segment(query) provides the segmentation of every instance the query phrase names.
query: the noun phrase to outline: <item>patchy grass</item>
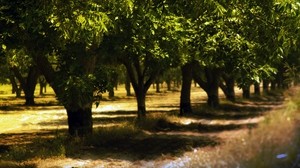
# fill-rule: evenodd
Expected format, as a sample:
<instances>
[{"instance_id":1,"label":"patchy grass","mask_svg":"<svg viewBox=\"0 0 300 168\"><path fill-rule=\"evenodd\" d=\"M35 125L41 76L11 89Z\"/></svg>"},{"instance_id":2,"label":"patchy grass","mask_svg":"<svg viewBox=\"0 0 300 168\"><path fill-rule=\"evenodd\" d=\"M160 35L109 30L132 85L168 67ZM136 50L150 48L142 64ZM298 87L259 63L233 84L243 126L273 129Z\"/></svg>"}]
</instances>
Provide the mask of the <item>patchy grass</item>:
<instances>
[{"instance_id":1,"label":"patchy grass","mask_svg":"<svg viewBox=\"0 0 300 168\"><path fill-rule=\"evenodd\" d=\"M295 88L285 93L287 99L283 108L276 111L268 115L262 123L255 129L250 129L248 135L237 138L222 145L211 151L201 151L188 157L189 159L184 163L184 167L218 167L223 168L240 167L253 168L251 167L268 168L270 167L275 168L290 167L295 168L300 166L300 162L299 158L300 152L300 114L299 110L300 100L300 90Z\"/></svg>"},{"instance_id":2,"label":"patchy grass","mask_svg":"<svg viewBox=\"0 0 300 168\"><path fill-rule=\"evenodd\" d=\"M93 135L85 138L71 138L61 132L67 132L60 127L57 132L53 131L44 135L35 133L14 133L0 134L0 143L6 145L0 145L0 167L35 167L38 162L47 158L57 160L62 162L67 159L75 160L85 158L89 160L104 160L108 158L114 160L125 160L133 164L142 160L158 160L166 156L182 158L187 151L191 151L190 161L182 166L199 167L237 167L236 165L252 167L264 167L263 163L255 160L258 158L267 159L271 161L278 161L277 154L288 154L280 161L292 163L298 153L290 151L285 145L291 148L295 147L286 144L294 144L295 120L293 114L285 111L293 111L298 108L298 104L293 100L289 100L285 110L279 111L270 116L268 111L274 106L280 105L279 99L266 96L253 100L239 101L235 103L225 102L216 110L199 103L193 106L195 113L184 117L178 117L177 101L174 97L179 97L179 93L161 93L157 96L154 92L149 97L150 109L146 119L137 123L135 119L136 112L131 109L135 102L134 98L125 98L122 94L114 101L103 102L102 106L108 104L112 107L118 107L122 103L122 110L112 109L104 111L98 111L94 113L94 125L98 125ZM1 103L6 102L8 106L2 106L5 117L15 117L6 122L8 127L13 120L15 124L21 114L27 117L38 109L40 116L45 119L45 115L42 111L50 113L52 117L37 123L33 123L29 128L43 125L49 131L49 125L60 126L65 122L64 112L60 112L54 120L53 116L61 107L55 104L53 96L46 95L36 98L41 106L25 107L16 99L16 104L10 104L13 97L0 97ZM239 130L249 131L247 136L228 141L217 135L225 133L231 134ZM262 119L265 115L269 116L258 127L256 118ZM155 102L160 96L164 96L164 101ZM27 126L21 123L22 127L19 130ZM6 115L6 110L12 113ZM208 148L213 150L201 151ZM281 133L278 127L282 127ZM275 143L269 144L269 140ZM200 91L195 95L199 96ZM295 95L286 95L290 97Z\"/></svg>"}]
</instances>

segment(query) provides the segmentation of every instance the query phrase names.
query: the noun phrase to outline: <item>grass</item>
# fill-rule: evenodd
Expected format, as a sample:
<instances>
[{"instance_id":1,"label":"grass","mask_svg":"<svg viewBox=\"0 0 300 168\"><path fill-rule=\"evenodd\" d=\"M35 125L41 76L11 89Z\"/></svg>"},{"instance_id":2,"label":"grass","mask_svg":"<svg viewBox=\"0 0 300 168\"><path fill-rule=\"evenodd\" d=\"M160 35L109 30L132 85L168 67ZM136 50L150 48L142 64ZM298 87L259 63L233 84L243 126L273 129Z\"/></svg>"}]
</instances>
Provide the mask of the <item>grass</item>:
<instances>
[{"instance_id":1,"label":"grass","mask_svg":"<svg viewBox=\"0 0 300 168\"><path fill-rule=\"evenodd\" d=\"M241 102L233 103L225 102L217 109L213 109L201 104L194 105L195 114L184 117L177 117L178 111L157 112L149 113L147 119L137 123L133 119L125 120L121 117L122 120L108 120L113 126L105 127L100 125L94 132L93 136L82 138L71 138L59 131L50 133L44 136L34 135L28 143L9 145L0 145L0 167L38 167L35 163L42 159L49 158L54 158L63 159L68 157L75 158L80 158L87 155L99 159L113 158L127 160L134 162L138 160L150 160L157 159L165 155L177 157L182 157L186 151L193 151L200 148L197 152L193 152L187 161L180 167L276 167L286 167L294 164L300 148L299 131L300 116L299 115L300 93L298 90L299 95L294 95L296 91L293 92L287 92L285 97L289 99L285 101L285 108L270 114L264 112L271 108L259 106L252 106L254 102ZM214 133L249 128L248 135L224 143L220 138L213 136L207 136L207 133ZM245 120L265 115L268 115L261 124L255 126L251 125L235 124L240 120ZM262 101L269 106L268 100L276 100L271 96L267 96L262 98L256 98L254 104L258 104ZM194 122L200 120L214 120L216 124L211 124ZM14 108L21 111L24 107L12 106L6 108ZM97 118L98 122L103 125L104 118ZM0 100L10 102L9 98L0 97ZM202 151L203 147L214 150ZM234 124L224 124L223 121L234 123ZM125 111L119 113L123 115L129 113ZM276 159L277 156L282 156L282 159ZM191 134L184 134L188 132Z\"/></svg>"},{"instance_id":2,"label":"grass","mask_svg":"<svg viewBox=\"0 0 300 168\"><path fill-rule=\"evenodd\" d=\"M234 167L251 168L255 167L260 168L284 168L286 167L295 168L300 166L300 126L300 92L295 88L285 93L286 100L285 103L284 108L278 110L268 115L263 122L259 124L257 128L249 131L248 135L238 138L237 138L218 147L214 150L210 152L205 152L201 151L191 156L189 161L185 163L184 167L215 167L230 168Z\"/></svg>"}]
</instances>

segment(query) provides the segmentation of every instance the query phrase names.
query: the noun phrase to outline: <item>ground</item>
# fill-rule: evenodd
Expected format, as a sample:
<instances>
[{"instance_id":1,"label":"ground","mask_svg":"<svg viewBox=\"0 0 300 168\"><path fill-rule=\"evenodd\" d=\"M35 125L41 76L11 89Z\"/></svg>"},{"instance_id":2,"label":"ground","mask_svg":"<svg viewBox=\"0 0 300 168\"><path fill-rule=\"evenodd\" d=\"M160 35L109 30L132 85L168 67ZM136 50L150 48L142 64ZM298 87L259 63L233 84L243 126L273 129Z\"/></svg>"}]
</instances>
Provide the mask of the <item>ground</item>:
<instances>
[{"instance_id":1,"label":"ground","mask_svg":"<svg viewBox=\"0 0 300 168\"><path fill-rule=\"evenodd\" d=\"M195 114L180 118L177 117L178 113L180 94L178 90L168 91L162 90L162 93L155 93L152 87L147 97L147 111L150 116L172 116L167 120L157 120L155 127L147 128L141 133L134 137L121 139L127 143L113 142L103 142L104 146L88 146L80 151L79 155L71 155L67 157L59 157L44 159L34 159L33 162L39 167L166 167L176 167L188 160L187 156L193 153L209 151L214 150L216 146L221 146L224 142L249 133L272 109L281 107L282 101L278 96L272 100L264 98L259 101L248 101L239 99L235 104L222 100L222 106L217 110L212 110L205 106L206 93L198 87L192 87L192 103ZM33 139L54 136L58 132L65 132L67 127L66 112L57 102L51 92L37 98L38 105L31 107L24 107L21 99L15 99L13 95L4 94L1 98L0 117L0 146L7 146L31 143ZM97 128L112 127L128 123L134 123L136 115L136 102L134 97L126 97L122 87L115 92L117 97L113 100L110 100L105 96L99 107L93 109L94 127ZM237 94L240 95L240 90L236 89Z\"/></svg>"}]
</instances>

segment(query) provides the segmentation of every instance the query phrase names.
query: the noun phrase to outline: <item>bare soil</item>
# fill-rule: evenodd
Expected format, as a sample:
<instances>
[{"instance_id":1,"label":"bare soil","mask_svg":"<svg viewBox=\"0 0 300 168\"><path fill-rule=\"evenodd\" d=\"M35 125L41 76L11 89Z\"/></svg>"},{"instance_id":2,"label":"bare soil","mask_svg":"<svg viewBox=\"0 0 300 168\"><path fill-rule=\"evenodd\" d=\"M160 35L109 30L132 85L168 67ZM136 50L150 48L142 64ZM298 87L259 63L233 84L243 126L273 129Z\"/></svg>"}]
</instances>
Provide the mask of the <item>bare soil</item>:
<instances>
[{"instance_id":1,"label":"bare soil","mask_svg":"<svg viewBox=\"0 0 300 168\"><path fill-rule=\"evenodd\" d=\"M77 155L71 155L67 157L60 157L44 159L33 159L32 162L39 167L165 167L180 167L180 165L173 165L173 163L178 163L185 162L186 154L199 151L214 150L214 146L220 146L224 142L250 132L272 109L281 107L283 99L280 95L262 97L251 100L244 100L240 99L235 103L230 103L223 100L221 107L215 110L208 108L205 104L206 94L199 87L193 87L191 96L194 113L173 122L159 121L154 129L145 129L141 135L123 140L127 142L113 142L100 147L94 147L82 149ZM12 95L0 97L1 104L0 111L0 147L30 143L36 138L51 138L58 132L66 132L67 126L67 118L65 110L57 102L52 94L48 94L37 98L38 105L33 107L24 107L21 99L15 99ZM94 127L109 127L128 122L135 122L136 112L136 102L134 96L126 97L122 87L116 93L116 98L112 100L104 97L106 100L102 101L99 107L93 109ZM180 91L163 91L156 94L152 88L147 97L147 110L149 115L167 115L174 116L178 115ZM240 95L240 90L236 89L237 94Z\"/></svg>"}]
</instances>

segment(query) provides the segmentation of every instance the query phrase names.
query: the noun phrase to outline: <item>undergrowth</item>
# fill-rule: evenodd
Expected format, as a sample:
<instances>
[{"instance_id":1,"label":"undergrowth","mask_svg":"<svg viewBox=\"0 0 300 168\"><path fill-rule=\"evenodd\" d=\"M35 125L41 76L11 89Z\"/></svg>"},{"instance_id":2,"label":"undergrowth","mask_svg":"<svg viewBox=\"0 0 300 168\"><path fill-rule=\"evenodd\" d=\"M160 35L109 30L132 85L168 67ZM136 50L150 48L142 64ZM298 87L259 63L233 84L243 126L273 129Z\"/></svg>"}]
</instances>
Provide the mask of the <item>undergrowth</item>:
<instances>
[{"instance_id":1,"label":"undergrowth","mask_svg":"<svg viewBox=\"0 0 300 168\"><path fill-rule=\"evenodd\" d=\"M299 88L296 92L295 88L285 93L286 101L283 109L278 109L267 115L264 121L255 129L249 131L248 135L237 138L222 145L211 151L207 152L200 151L197 153L189 156L188 161L184 163L184 167L193 167L236 168L288 168L295 168L300 167L300 93Z\"/></svg>"}]
</instances>

